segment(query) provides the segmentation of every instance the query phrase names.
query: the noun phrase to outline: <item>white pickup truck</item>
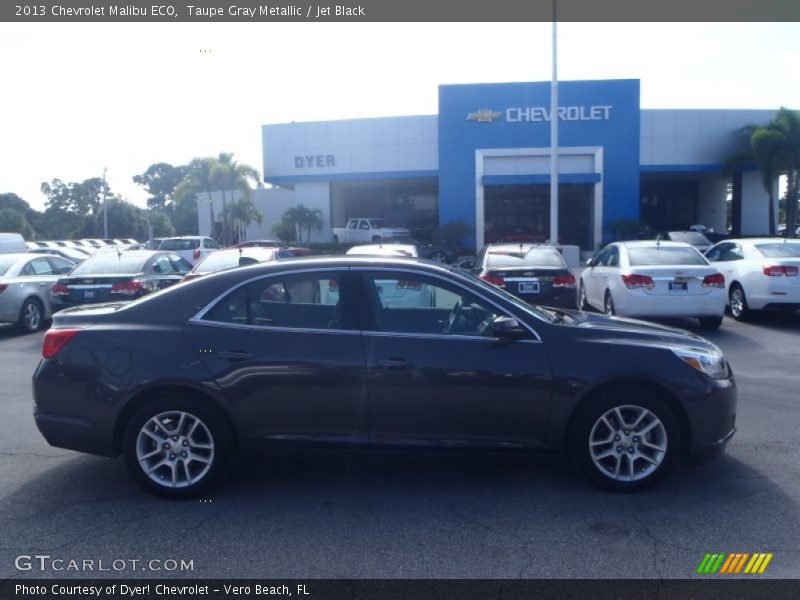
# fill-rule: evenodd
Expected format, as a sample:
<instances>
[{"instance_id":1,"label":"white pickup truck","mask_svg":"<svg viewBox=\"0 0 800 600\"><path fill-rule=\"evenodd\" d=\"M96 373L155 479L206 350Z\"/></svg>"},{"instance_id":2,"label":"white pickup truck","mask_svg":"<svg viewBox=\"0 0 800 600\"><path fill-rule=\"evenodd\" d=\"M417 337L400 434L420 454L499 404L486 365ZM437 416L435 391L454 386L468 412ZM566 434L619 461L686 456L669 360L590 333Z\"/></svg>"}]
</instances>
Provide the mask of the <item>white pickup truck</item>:
<instances>
[{"instance_id":1,"label":"white pickup truck","mask_svg":"<svg viewBox=\"0 0 800 600\"><path fill-rule=\"evenodd\" d=\"M389 227L385 219L377 218L352 218L347 222L347 226L343 228L333 228L333 238L335 242L343 243L362 242L374 242L384 240L400 239L410 237L410 231L403 228Z\"/></svg>"}]
</instances>

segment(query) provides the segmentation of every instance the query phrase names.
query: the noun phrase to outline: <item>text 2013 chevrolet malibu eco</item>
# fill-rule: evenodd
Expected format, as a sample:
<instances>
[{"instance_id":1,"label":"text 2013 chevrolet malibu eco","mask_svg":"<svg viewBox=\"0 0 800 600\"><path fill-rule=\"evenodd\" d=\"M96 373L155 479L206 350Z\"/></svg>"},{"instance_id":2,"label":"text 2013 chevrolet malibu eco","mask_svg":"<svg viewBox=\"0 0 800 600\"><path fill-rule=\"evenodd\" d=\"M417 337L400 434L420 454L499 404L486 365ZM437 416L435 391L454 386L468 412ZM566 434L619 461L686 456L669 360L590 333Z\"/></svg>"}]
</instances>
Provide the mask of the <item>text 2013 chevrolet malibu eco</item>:
<instances>
[{"instance_id":1,"label":"text 2013 chevrolet malibu eco","mask_svg":"<svg viewBox=\"0 0 800 600\"><path fill-rule=\"evenodd\" d=\"M36 423L50 445L107 456L123 454L133 476L146 490L171 498L197 495L221 480L235 456L256 444L473 449L568 453L575 465L595 484L613 490L634 491L660 481L681 457L723 448L735 432L736 390L731 369L719 349L701 337L673 328L602 315L537 308L456 268L416 259L347 256L279 261L220 272L132 302L72 308L57 314L43 344L43 358L33 377ZM431 297L424 307L402 305L405 290Z\"/></svg>"}]
</instances>

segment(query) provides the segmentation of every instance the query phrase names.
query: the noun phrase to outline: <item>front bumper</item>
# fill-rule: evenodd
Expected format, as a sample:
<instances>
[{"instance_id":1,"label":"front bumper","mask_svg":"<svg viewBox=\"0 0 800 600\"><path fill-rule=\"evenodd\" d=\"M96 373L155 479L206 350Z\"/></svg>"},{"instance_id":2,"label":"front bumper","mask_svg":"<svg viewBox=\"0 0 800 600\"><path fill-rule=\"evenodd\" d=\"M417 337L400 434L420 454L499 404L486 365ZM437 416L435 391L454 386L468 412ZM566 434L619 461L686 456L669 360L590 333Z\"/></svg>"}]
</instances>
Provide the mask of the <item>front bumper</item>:
<instances>
[{"instance_id":1,"label":"front bumper","mask_svg":"<svg viewBox=\"0 0 800 600\"><path fill-rule=\"evenodd\" d=\"M736 431L737 389L733 377L725 380L714 380L702 375L697 376L704 378L704 386L685 396L683 404L687 414L691 437L690 438L689 454L696 457L716 453L723 450L733 437Z\"/></svg>"}]
</instances>

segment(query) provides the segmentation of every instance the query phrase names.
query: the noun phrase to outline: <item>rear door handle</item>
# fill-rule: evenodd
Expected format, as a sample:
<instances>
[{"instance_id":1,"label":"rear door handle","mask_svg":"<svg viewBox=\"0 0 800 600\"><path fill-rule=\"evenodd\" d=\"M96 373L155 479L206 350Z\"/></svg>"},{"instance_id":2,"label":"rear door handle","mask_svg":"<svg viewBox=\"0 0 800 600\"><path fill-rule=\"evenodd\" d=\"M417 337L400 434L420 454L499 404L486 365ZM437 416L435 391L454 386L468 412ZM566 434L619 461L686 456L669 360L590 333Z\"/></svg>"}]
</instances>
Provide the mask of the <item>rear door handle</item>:
<instances>
[{"instance_id":1,"label":"rear door handle","mask_svg":"<svg viewBox=\"0 0 800 600\"><path fill-rule=\"evenodd\" d=\"M382 360L377 361L378 366L391 369L407 369L413 366L410 362L404 359L400 358L394 358L390 359Z\"/></svg>"},{"instance_id":2,"label":"rear door handle","mask_svg":"<svg viewBox=\"0 0 800 600\"><path fill-rule=\"evenodd\" d=\"M227 359L233 361L242 361L254 359L254 355L244 351L235 350L231 351L222 351L217 353L218 358Z\"/></svg>"}]
</instances>

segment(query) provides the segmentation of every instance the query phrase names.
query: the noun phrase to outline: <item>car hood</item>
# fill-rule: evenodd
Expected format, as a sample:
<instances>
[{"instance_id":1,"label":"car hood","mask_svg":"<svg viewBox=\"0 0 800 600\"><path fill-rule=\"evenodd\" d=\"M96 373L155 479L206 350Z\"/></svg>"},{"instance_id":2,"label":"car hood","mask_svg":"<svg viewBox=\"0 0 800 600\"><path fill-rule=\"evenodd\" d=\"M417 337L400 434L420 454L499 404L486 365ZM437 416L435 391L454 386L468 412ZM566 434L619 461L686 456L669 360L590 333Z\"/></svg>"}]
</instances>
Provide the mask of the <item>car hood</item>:
<instances>
[{"instance_id":1,"label":"car hood","mask_svg":"<svg viewBox=\"0 0 800 600\"><path fill-rule=\"evenodd\" d=\"M708 351L711 350L720 351L715 345L697 334L681 329L635 319L580 312L570 312L573 320L564 324L575 329L585 331L586 340L603 343L623 343L653 347L677 347Z\"/></svg>"}]
</instances>

